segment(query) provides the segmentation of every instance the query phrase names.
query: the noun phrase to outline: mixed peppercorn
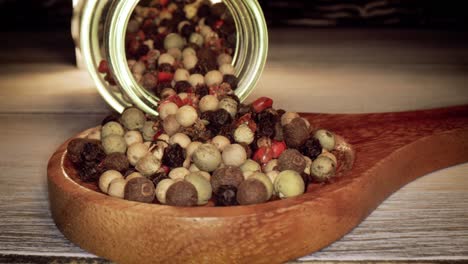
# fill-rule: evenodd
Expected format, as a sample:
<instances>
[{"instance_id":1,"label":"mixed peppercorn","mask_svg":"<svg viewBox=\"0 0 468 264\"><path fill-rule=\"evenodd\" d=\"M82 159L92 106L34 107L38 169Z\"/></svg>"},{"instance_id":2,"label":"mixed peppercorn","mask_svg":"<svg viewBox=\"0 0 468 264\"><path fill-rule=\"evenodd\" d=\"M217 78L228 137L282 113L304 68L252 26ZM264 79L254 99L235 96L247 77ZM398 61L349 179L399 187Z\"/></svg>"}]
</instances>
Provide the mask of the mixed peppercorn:
<instances>
[{"instance_id":1,"label":"mixed peppercorn","mask_svg":"<svg viewBox=\"0 0 468 264\"><path fill-rule=\"evenodd\" d=\"M195 92L195 98L201 98L197 105L181 102L179 94L172 97L179 99L165 101L160 106L161 116L147 116L139 109L129 108L124 111L121 116L111 115L103 119L102 126L85 138L74 139L68 144L67 157L75 166L82 181L97 183L101 191L112 196L134 201L150 203L155 202L177 206L191 206L208 204L211 199L215 206L246 205L265 202L277 198L285 198L300 195L306 191L309 184L327 181L335 175L338 161L332 152L336 145L334 133L321 129L315 130L308 122L296 113L273 109L273 102L270 98L262 97L249 104L241 104L233 93L220 96L206 95L202 97Z\"/></svg>"},{"instance_id":2,"label":"mixed peppercorn","mask_svg":"<svg viewBox=\"0 0 468 264\"><path fill-rule=\"evenodd\" d=\"M157 203L178 206L191 206L211 204L218 206L247 205L302 195L309 184L328 181L335 175L338 161L333 153L336 143L334 134L326 130L313 128L309 122L295 113L273 108L273 100L266 97L259 98L250 104L241 103L234 91L237 87L238 81L231 64L236 40L234 23L224 3L212 4L208 1L178 0L141 1L128 25L126 43L128 63L136 80L145 88L155 93L161 100L158 107L159 116L147 116L139 109L132 107L126 109L121 115L113 114L103 119L100 127L84 138L73 139L68 145L67 157L74 165L82 182L95 182L101 191L111 196L146 203ZM115 85L107 64L104 60L98 67L109 83Z\"/></svg>"}]
</instances>

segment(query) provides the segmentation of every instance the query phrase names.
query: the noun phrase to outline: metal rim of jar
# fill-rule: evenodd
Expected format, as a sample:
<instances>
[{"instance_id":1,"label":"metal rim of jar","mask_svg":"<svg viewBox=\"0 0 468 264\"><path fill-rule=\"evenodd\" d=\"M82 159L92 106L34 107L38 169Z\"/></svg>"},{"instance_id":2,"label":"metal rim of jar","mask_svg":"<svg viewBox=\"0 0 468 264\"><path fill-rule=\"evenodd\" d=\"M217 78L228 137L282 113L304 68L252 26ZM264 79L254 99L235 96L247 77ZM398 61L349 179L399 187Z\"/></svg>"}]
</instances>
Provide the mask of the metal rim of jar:
<instances>
[{"instance_id":1,"label":"metal rim of jar","mask_svg":"<svg viewBox=\"0 0 468 264\"><path fill-rule=\"evenodd\" d=\"M101 74L97 71L97 65L102 58L98 35L102 15L109 2L100 0L87 0L81 14L79 43L84 63L96 85L98 90L107 103L118 112L122 112L128 104L124 96L129 98L133 105L151 115L158 115L157 108L159 99L137 83L128 67L125 52L125 36L127 26L133 11L140 0L113 1L107 10L106 21L104 28L104 40L105 56L108 62L110 71L119 87L122 89L122 94L111 90ZM260 6L257 1L247 0L223 0L233 17L236 27L237 38L236 49L233 59L233 64L240 82L235 92L243 102L252 91L260 78L266 61L268 48L268 36L266 23Z\"/></svg>"}]
</instances>

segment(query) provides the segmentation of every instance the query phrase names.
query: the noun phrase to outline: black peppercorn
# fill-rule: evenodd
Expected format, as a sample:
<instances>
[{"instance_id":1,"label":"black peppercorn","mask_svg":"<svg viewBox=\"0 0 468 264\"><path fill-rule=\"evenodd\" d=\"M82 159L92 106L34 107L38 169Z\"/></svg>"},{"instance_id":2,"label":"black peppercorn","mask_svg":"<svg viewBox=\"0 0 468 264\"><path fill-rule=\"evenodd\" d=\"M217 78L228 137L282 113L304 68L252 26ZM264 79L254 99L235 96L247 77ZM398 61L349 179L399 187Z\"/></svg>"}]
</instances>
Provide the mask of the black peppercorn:
<instances>
[{"instance_id":1,"label":"black peppercorn","mask_svg":"<svg viewBox=\"0 0 468 264\"><path fill-rule=\"evenodd\" d=\"M148 53L150 49L149 48L146 44L140 44L140 45L135 53L135 56L138 58L144 56Z\"/></svg>"},{"instance_id":2,"label":"black peppercorn","mask_svg":"<svg viewBox=\"0 0 468 264\"><path fill-rule=\"evenodd\" d=\"M84 162L77 166L78 173L80 178L83 182L91 182L99 180L99 177L102 171L100 169L98 165L98 163L92 162Z\"/></svg>"},{"instance_id":3,"label":"black peppercorn","mask_svg":"<svg viewBox=\"0 0 468 264\"><path fill-rule=\"evenodd\" d=\"M210 6L205 4L203 5L202 5L198 8L197 15L200 18L206 17L210 15L211 13Z\"/></svg>"},{"instance_id":4,"label":"black peppercorn","mask_svg":"<svg viewBox=\"0 0 468 264\"><path fill-rule=\"evenodd\" d=\"M205 85L198 85L197 84L195 93L201 98L209 94L209 88Z\"/></svg>"},{"instance_id":5,"label":"black peppercorn","mask_svg":"<svg viewBox=\"0 0 468 264\"><path fill-rule=\"evenodd\" d=\"M238 86L238 80L236 76L232 75L224 75L223 80L223 82L228 83L231 87L232 90L235 90Z\"/></svg>"},{"instance_id":6,"label":"black peppercorn","mask_svg":"<svg viewBox=\"0 0 468 264\"><path fill-rule=\"evenodd\" d=\"M159 97L161 97L161 92L166 88L172 88L172 86L170 82L157 82L159 83L155 86L154 90L155 94Z\"/></svg>"},{"instance_id":7,"label":"black peppercorn","mask_svg":"<svg viewBox=\"0 0 468 264\"><path fill-rule=\"evenodd\" d=\"M301 145L299 149L302 154L308 157L312 160L314 160L321 154L322 150L321 144L320 144L319 140L313 137L310 137L310 138L306 140L304 144Z\"/></svg>"},{"instance_id":8,"label":"black peppercorn","mask_svg":"<svg viewBox=\"0 0 468 264\"><path fill-rule=\"evenodd\" d=\"M191 34L195 32L195 26L192 24L187 24L183 26L180 33L181 33L182 36L188 39L189 38Z\"/></svg>"},{"instance_id":9,"label":"black peppercorn","mask_svg":"<svg viewBox=\"0 0 468 264\"><path fill-rule=\"evenodd\" d=\"M169 166L167 167L173 168L182 167L186 157L185 150L178 144L174 144L169 146L165 149L162 161L164 165Z\"/></svg>"},{"instance_id":10,"label":"black peppercorn","mask_svg":"<svg viewBox=\"0 0 468 264\"><path fill-rule=\"evenodd\" d=\"M237 193L237 189L235 186L227 185L221 185L218 189L214 194L214 199L216 207L217 206L229 206L238 205L236 197Z\"/></svg>"},{"instance_id":11,"label":"black peppercorn","mask_svg":"<svg viewBox=\"0 0 468 264\"><path fill-rule=\"evenodd\" d=\"M188 93L192 92L193 89L191 84L187 81L179 81L175 83L174 88L177 93Z\"/></svg>"},{"instance_id":12,"label":"black peppercorn","mask_svg":"<svg viewBox=\"0 0 468 264\"><path fill-rule=\"evenodd\" d=\"M158 172L154 174L149 177L149 179L153 182L154 186L157 186L159 183L160 182L165 179L169 178L167 174L163 172Z\"/></svg>"}]
</instances>

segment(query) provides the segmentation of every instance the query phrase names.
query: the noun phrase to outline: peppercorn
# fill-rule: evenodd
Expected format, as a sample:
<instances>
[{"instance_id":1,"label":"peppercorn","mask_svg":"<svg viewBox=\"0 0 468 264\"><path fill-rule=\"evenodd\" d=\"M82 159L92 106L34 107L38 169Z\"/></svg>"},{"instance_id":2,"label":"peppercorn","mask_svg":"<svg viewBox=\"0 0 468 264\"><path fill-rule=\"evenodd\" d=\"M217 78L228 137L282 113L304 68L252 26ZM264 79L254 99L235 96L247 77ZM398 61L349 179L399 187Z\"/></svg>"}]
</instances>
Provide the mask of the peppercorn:
<instances>
[{"instance_id":1,"label":"peppercorn","mask_svg":"<svg viewBox=\"0 0 468 264\"><path fill-rule=\"evenodd\" d=\"M209 95L209 89L206 85L202 84L200 85L196 85L196 94L200 96L200 98L202 98L207 95Z\"/></svg>"},{"instance_id":2,"label":"peppercorn","mask_svg":"<svg viewBox=\"0 0 468 264\"><path fill-rule=\"evenodd\" d=\"M299 147L299 151L304 155L308 157L312 160L315 160L322 152L322 147L318 139L311 137L304 142L304 144Z\"/></svg>"},{"instance_id":3,"label":"peppercorn","mask_svg":"<svg viewBox=\"0 0 468 264\"><path fill-rule=\"evenodd\" d=\"M174 86L174 90L175 89L177 93L187 93L192 92L192 85L187 81L177 81Z\"/></svg>"},{"instance_id":4,"label":"peppercorn","mask_svg":"<svg viewBox=\"0 0 468 264\"><path fill-rule=\"evenodd\" d=\"M185 150L178 144L174 144L169 146L164 150L164 155L162 160L163 164L171 168L173 168L182 167L186 157L185 152Z\"/></svg>"},{"instance_id":5,"label":"peppercorn","mask_svg":"<svg viewBox=\"0 0 468 264\"><path fill-rule=\"evenodd\" d=\"M212 188L210 182L206 178L202 176L198 173L190 173L189 175L185 176L185 181L186 181L192 184L196 188L197 192L198 201L197 202L198 205L202 205L207 204L212 195Z\"/></svg>"},{"instance_id":6,"label":"peppercorn","mask_svg":"<svg viewBox=\"0 0 468 264\"><path fill-rule=\"evenodd\" d=\"M242 172L238 167L230 166L225 166L227 167L219 168L213 172L212 176L210 181L214 192L217 192L220 187L220 186L225 185L233 186L237 188L242 181L244 181L244 178Z\"/></svg>"},{"instance_id":7,"label":"peppercorn","mask_svg":"<svg viewBox=\"0 0 468 264\"><path fill-rule=\"evenodd\" d=\"M319 129L321 130L318 130L314 133L314 137L318 139L322 147L327 150L330 151L335 147L335 137L333 133L329 131L324 129Z\"/></svg>"},{"instance_id":8,"label":"peppercorn","mask_svg":"<svg viewBox=\"0 0 468 264\"><path fill-rule=\"evenodd\" d=\"M286 170L279 173L275 179L274 186L275 191L280 198L285 198L297 196L304 193L305 189L305 185L303 179L299 173L295 171L291 170Z\"/></svg>"},{"instance_id":9,"label":"peppercorn","mask_svg":"<svg viewBox=\"0 0 468 264\"><path fill-rule=\"evenodd\" d=\"M144 177L139 177L128 180L124 190L124 199L134 201L146 203L150 203L154 200L155 196L155 187L152 181Z\"/></svg>"},{"instance_id":10,"label":"peppercorn","mask_svg":"<svg viewBox=\"0 0 468 264\"><path fill-rule=\"evenodd\" d=\"M315 159L312 163L311 168L311 175L314 179L315 180L319 182L323 182L326 181L334 176L336 171L336 165L334 161L330 158L326 156L322 155L321 155Z\"/></svg>"},{"instance_id":11,"label":"peppercorn","mask_svg":"<svg viewBox=\"0 0 468 264\"><path fill-rule=\"evenodd\" d=\"M298 151L294 149L287 149L279 156L278 163L278 167L279 171L289 170L293 170L299 173L303 172L306 166L306 162L302 154Z\"/></svg>"},{"instance_id":12,"label":"peppercorn","mask_svg":"<svg viewBox=\"0 0 468 264\"><path fill-rule=\"evenodd\" d=\"M253 204L262 203L268 200L268 194L267 189L264 184L260 181L256 179L247 179L240 184L238 188L237 195L237 202L242 205L249 205Z\"/></svg>"},{"instance_id":13,"label":"peppercorn","mask_svg":"<svg viewBox=\"0 0 468 264\"><path fill-rule=\"evenodd\" d=\"M129 162L125 154L121 153L112 153L108 155L107 155L102 162L102 166L103 166L105 170L114 170L118 171L122 173L129 169Z\"/></svg>"},{"instance_id":14,"label":"peppercorn","mask_svg":"<svg viewBox=\"0 0 468 264\"><path fill-rule=\"evenodd\" d=\"M299 118L295 118L287 124L283 126L283 134L284 140L287 146L291 148L298 148L302 146L309 137L309 130L306 125L306 124L303 119Z\"/></svg>"},{"instance_id":15,"label":"peppercorn","mask_svg":"<svg viewBox=\"0 0 468 264\"><path fill-rule=\"evenodd\" d=\"M146 119L144 114L141 110L132 107L127 109L123 112L121 117L122 123L128 130L134 130L142 128Z\"/></svg>"},{"instance_id":16,"label":"peppercorn","mask_svg":"<svg viewBox=\"0 0 468 264\"><path fill-rule=\"evenodd\" d=\"M233 90L235 90L238 86L238 81L237 77L231 74L225 74L223 77L223 82L228 83Z\"/></svg>"},{"instance_id":17,"label":"peppercorn","mask_svg":"<svg viewBox=\"0 0 468 264\"><path fill-rule=\"evenodd\" d=\"M240 166L245 162L247 158L247 154L244 148L239 144L231 144L227 146L223 149L222 155L223 163L226 165L236 166Z\"/></svg>"},{"instance_id":18,"label":"peppercorn","mask_svg":"<svg viewBox=\"0 0 468 264\"><path fill-rule=\"evenodd\" d=\"M237 195L237 189L235 186L229 185L220 185L218 189L214 194L214 201L216 206L229 206L238 205L236 197Z\"/></svg>"},{"instance_id":19,"label":"peppercorn","mask_svg":"<svg viewBox=\"0 0 468 264\"><path fill-rule=\"evenodd\" d=\"M77 164L82 161L81 160L81 154L83 150L85 143L89 142L89 140L82 138L75 138L70 141L67 146L67 157L72 163Z\"/></svg>"},{"instance_id":20,"label":"peppercorn","mask_svg":"<svg viewBox=\"0 0 468 264\"><path fill-rule=\"evenodd\" d=\"M101 174L101 175L99 178L99 182L98 186L99 188L102 192L107 194L108 190L108 188L111 182L116 179L123 179L123 177L121 173L117 171L113 170L108 170Z\"/></svg>"},{"instance_id":21,"label":"peppercorn","mask_svg":"<svg viewBox=\"0 0 468 264\"><path fill-rule=\"evenodd\" d=\"M163 63L158 65L158 71L161 72L167 72L171 73L175 72L175 70L173 66L171 64L167 63Z\"/></svg>"},{"instance_id":22,"label":"peppercorn","mask_svg":"<svg viewBox=\"0 0 468 264\"><path fill-rule=\"evenodd\" d=\"M154 186L157 186L162 180L167 179L169 178L166 173L162 172L157 172L147 178L149 179L153 182Z\"/></svg>"},{"instance_id":23,"label":"peppercorn","mask_svg":"<svg viewBox=\"0 0 468 264\"><path fill-rule=\"evenodd\" d=\"M135 167L137 171L139 171L142 175L147 176L149 176L155 173L160 169L161 165L161 163L159 159L158 159L150 153L149 153L140 159L139 159Z\"/></svg>"},{"instance_id":24,"label":"peppercorn","mask_svg":"<svg viewBox=\"0 0 468 264\"><path fill-rule=\"evenodd\" d=\"M170 186L167 190L166 195L166 202L168 205L179 206L193 206L197 205L198 199L198 194L196 189L194 185L186 181L177 181Z\"/></svg>"}]
</instances>

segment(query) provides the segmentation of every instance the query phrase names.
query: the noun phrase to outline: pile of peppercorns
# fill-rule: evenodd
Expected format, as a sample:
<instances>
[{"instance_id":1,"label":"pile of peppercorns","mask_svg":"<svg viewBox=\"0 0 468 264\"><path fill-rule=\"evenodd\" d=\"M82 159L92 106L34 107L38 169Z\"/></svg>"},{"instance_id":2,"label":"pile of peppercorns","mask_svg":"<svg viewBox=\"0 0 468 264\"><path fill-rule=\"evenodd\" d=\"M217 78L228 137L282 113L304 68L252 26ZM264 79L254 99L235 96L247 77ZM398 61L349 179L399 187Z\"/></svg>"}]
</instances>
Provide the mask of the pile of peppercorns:
<instances>
[{"instance_id":1,"label":"pile of peppercorns","mask_svg":"<svg viewBox=\"0 0 468 264\"><path fill-rule=\"evenodd\" d=\"M272 109L273 102L270 98L262 97L249 104L241 104L233 92L225 95L210 95L201 96L195 93L195 97L202 97L195 106L176 95L161 103L159 116L148 116L136 108L128 108L120 115L110 115L103 120L102 126L92 132L85 138L74 139L68 144L67 157L75 166L82 181L97 183L101 191L112 196L134 201L150 203L156 202L177 206L191 206L208 204L211 199L216 206L243 205L262 203L273 199L293 197L303 194L311 182L325 182L334 176L337 166L337 160L333 152L336 143L334 134L324 129L313 129L307 120L295 113Z\"/></svg>"},{"instance_id":2,"label":"pile of peppercorns","mask_svg":"<svg viewBox=\"0 0 468 264\"><path fill-rule=\"evenodd\" d=\"M114 114L105 118L100 128L93 131L85 138L74 139L68 144L67 157L74 165L82 182L95 182L101 191L112 196L134 201L182 206L206 205L213 201L216 206L244 205L260 203L274 199L298 196L306 191L310 182L324 182L334 177L337 166L337 158L331 152L335 147L335 135L327 130L312 128L308 121L296 113L273 109L273 99L262 97L249 104L242 104L234 92L238 81L231 64L236 40L236 34L233 19L223 3L212 4L208 1L198 0L154 0L140 1L127 28L126 47L128 63L136 80L145 88L155 93L161 100L158 107L159 116L148 116L135 107L128 108L120 115ZM115 84L105 61L101 61L99 70L110 84Z\"/></svg>"},{"instance_id":3,"label":"pile of peppercorns","mask_svg":"<svg viewBox=\"0 0 468 264\"><path fill-rule=\"evenodd\" d=\"M141 1L134 11L127 27L126 42L126 55L129 66L134 78L141 86L150 91L160 98L183 93L182 99L194 100L193 94L226 93L230 90L236 90L238 82L232 62L232 56L235 50L236 40L236 29L233 18L224 3L213 4L209 1L197 0L155 0L151 1ZM112 85L116 85L114 79L109 71L107 61L102 60L98 68L99 72L105 74L105 80Z\"/></svg>"}]
</instances>

